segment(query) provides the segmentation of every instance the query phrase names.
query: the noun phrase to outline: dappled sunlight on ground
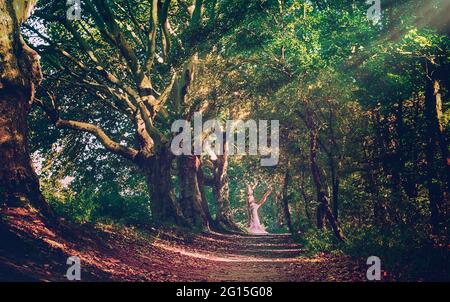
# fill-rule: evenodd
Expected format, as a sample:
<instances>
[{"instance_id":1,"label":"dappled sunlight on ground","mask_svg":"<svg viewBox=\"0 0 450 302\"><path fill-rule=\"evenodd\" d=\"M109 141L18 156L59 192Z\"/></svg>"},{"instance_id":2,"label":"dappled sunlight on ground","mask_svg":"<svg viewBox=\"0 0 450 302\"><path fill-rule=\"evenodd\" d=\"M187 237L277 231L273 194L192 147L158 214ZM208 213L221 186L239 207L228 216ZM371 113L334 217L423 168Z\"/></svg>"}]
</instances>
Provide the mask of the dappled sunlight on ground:
<instances>
[{"instance_id":1,"label":"dappled sunlight on ground","mask_svg":"<svg viewBox=\"0 0 450 302\"><path fill-rule=\"evenodd\" d=\"M293 241L289 235L249 236L214 234L185 234L180 231L167 229L159 231L152 229L145 231L108 225L88 226L69 225L56 229L50 228L32 211L21 209L4 209L0 212L2 219L0 226L0 280L12 281L17 280L65 281L65 274L68 267L66 263L68 256L78 256L82 261L82 281L259 281L343 281L364 280L363 270L351 260L343 256L322 255L306 256L302 247Z\"/></svg>"}]
</instances>

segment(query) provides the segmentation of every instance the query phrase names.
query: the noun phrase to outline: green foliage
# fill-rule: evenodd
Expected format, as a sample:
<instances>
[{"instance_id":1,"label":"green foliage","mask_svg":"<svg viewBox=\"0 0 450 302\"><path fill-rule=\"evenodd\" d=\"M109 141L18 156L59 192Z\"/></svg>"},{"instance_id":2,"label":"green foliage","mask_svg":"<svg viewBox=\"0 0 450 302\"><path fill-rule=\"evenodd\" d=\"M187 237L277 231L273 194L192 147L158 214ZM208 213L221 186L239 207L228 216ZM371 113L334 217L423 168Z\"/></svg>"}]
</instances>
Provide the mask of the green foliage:
<instances>
[{"instance_id":1,"label":"green foliage","mask_svg":"<svg viewBox=\"0 0 450 302\"><path fill-rule=\"evenodd\" d=\"M77 192L68 187L63 189L59 187L56 191L54 185L52 188L45 186L43 191L46 198L57 214L72 221L80 223L113 222L129 225L146 225L151 223L151 216L148 198L145 194L134 193L129 191L129 189L122 190L116 183L112 182L98 187L85 187Z\"/></svg>"},{"instance_id":2,"label":"green foliage","mask_svg":"<svg viewBox=\"0 0 450 302\"><path fill-rule=\"evenodd\" d=\"M155 91L162 91L169 81L172 72L180 68L193 51L199 53L199 63L195 83L187 101L191 112L203 103L208 105L205 116L222 119L280 120L281 126L281 158L278 167L260 168L258 157L232 157L229 169L230 202L235 219L245 229L247 219L246 185L258 179L260 183L255 192L256 198L263 195L270 182L277 194L283 190L283 175L290 171L291 178L288 184L289 209L295 230L299 230L306 249L311 252L345 252L355 257L380 256L386 270L396 272L401 279L448 279L446 261L449 233L448 167L443 156L450 137L450 76L450 38L446 27L448 0L417 0L390 4L384 8L381 23L374 25L366 19L364 1L240 0L208 1L201 24L205 31L196 36L188 29L190 1L176 1L170 12L172 16L173 44L168 60L156 63L151 77ZM128 162L108 153L90 135L58 130L51 126L41 111L35 110L31 117L31 148L40 155L44 164L43 178L47 176L54 182L71 174L76 179L68 189L46 183L44 193L58 213L78 222L109 220L138 224L149 223L149 202L142 174ZM43 57L43 66L49 77L43 86L61 97L58 101L65 116L99 125L115 140L130 146L138 146L131 120L115 102L92 94L92 86L84 89L75 85L71 73L85 74L78 66L66 58L59 58L59 65L70 65L70 69L52 65L56 52L45 44L37 45ZM322 184L333 206L333 194L338 196L337 213L347 238L346 244L338 243L329 229L317 230L314 225L318 194L310 172L310 133L305 121L306 114L311 114L317 127L319 144L318 159ZM100 29L92 23L95 16L87 15L83 21L73 24L117 76L130 86L134 81L120 53L110 45ZM442 104L438 114L443 139L447 145L438 150L439 139L430 140L425 93L432 75L440 80ZM95 67L63 25L47 22L46 33L53 41L87 64L93 74ZM273 194L261 211L261 221L272 232L286 232L286 224L280 224L280 207ZM430 185L434 185L442 196L440 234L431 235ZM164 105L171 118L155 117L154 126L164 133L170 133L170 120L177 117L172 99ZM124 30L124 35L141 61L147 51L133 34L143 34L131 24L135 31ZM139 23L145 23L149 15L148 5L134 0L132 10ZM40 9L55 15L64 13L60 1L50 1ZM126 28L127 11L112 6L121 21L120 28ZM216 214L214 197L209 187L206 194L212 214ZM179 188L179 178L173 173L175 188ZM434 149L431 163L428 154L431 145ZM338 179L338 193L332 190ZM86 26L92 30L88 33L82 29ZM111 83L101 80L103 86Z\"/></svg>"},{"instance_id":3,"label":"green foliage","mask_svg":"<svg viewBox=\"0 0 450 302\"><path fill-rule=\"evenodd\" d=\"M445 280L449 280L448 272L450 268L448 261L449 252L446 248L438 245L436 241L432 240L428 234L420 229L408 227L398 229L388 232L381 227L373 226L369 226L357 229L348 229L348 244L342 247L343 251L357 258L366 259L371 256L378 256L382 261L382 268L385 270L394 274L394 279L409 280L424 280L428 281Z\"/></svg>"},{"instance_id":4,"label":"green foliage","mask_svg":"<svg viewBox=\"0 0 450 302\"><path fill-rule=\"evenodd\" d=\"M306 232L301 234L300 241L303 244L306 251L311 254L322 253L331 253L339 251L336 240L333 234L330 230L319 230L316 228L309 228Z\"/></svg>"},{"instance_id":5,"label":"green foliage","mask_svg":"<svg viewBox=\"0 0 450 302\"><path fill-rule=\"evenodd\" d=\"M367 225L362 227L348 226L344 227L347 238L345 243L338 242L332 232L329 230L322 231L312 227L296 239L303 244L308 254L324 253L344 253L362 261L371 256L378 256L381 260L382 270L388 272L390 280L397 280L412 281L416 280L429 281L440 281L449 280L448 272L450 268L448 261L449 251L444 247L438 245L436 241L432 240L423 230L414 228L406 227L402 229L394 229L390 231L378 226Z\"/></svg>"}]
</instances>

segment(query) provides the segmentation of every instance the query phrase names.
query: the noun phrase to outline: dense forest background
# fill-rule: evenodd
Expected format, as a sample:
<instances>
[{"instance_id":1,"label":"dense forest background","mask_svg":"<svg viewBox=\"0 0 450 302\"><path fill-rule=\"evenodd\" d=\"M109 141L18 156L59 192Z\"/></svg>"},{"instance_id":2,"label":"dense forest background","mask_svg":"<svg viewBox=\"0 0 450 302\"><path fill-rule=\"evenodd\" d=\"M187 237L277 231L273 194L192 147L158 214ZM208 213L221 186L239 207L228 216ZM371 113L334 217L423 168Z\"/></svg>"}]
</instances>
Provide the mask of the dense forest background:
<instances>
[{"instance_id":1,"label":"dense forest background","mask_svg":"<svg viewBox=\"0 0 450 302\"><path fill-rule=\"evenodd\" d=\"M247 185L256 183L255 196L262 196L271 185L273 192L260 212L262 222L270 233L294 233L310 252L345 253L355 257L379 256L389 271L394 271L405 280L448 279L450 224L450 95L450 2L445 0L381 1L381 19L369 21L367 15L372 4L356 0L329 1L277 0L219 0L175 1L94 0L82 2L81 20L67 20L65 1L39 1L34 14L22 27L29 46L40 54L44 80L38 88L29 119L30 151L45 199L57 216L81 224L106 223L139 227L177 225L191 231L218 230L224 232L244 231L247 223ZM207 155L172 157L169 151L172 123L179 119L192 120L194 112L203 112L204 119L235 120L280 120L280 160L276 167L261 167L259 156L224 156L212 161Z\"/></svg>"}]
</instances>

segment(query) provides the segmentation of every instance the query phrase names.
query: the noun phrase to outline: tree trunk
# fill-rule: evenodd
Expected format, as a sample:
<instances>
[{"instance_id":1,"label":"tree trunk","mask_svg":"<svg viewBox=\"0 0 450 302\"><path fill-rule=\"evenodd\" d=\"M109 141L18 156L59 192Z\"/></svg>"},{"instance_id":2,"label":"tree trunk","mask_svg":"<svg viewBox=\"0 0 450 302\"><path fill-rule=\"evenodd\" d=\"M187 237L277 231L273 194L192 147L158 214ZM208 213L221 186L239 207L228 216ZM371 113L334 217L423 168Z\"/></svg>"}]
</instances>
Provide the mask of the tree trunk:
<instances>
[{"instance_id":1,"label":"tree trunk","mask_svg":"<svg viewBox=\"0 0 450 302\"><path fill-rule=\"evenodd\" d=\"M378 179L378 174L379 169L373 154L370 151L369 147L376 148L376 146L368 146L369 142L364 142L364 159L367 164L364 170L364 178L366 179L365 184L366 190L370 195L373 201L374 201L372 210L374 222L381 227L385 225L386 218L385 215L385 211L379 188Z\"/></svg>"},{"instance_id":2,"label":"tree trunk","mask_svg":"<svg viewBox=\"0 0 450 302\"><path fill-rule=\"evenodd\" d=\"M336 220L337 218L338 220L339 204L339 188L340 182L338 174L336 170L334 159L331 156L330 161L331 178L332 182L332 195L333 203L332 201L333 209L333 214Z\"/></svg>"},{"instance_id":3,"label":"tree trunk","mask_svg":"<svg viewBox=\"0 0 450 302\"><path fill-rule=\"evenodd\" d=\"M301 176L300 185L299 189L304 201L304 207L306 218L309 220L307 221L311 221L311 216L309 211L308 202L309 204L309 199L306 193L304 179L304 172L305 171L301 170Z\"/></svg>"},{"instance_id":4,"label":"tree trunk","mask_svg":"<svg viewBox=\"0 0 450 302\"><path fill-rule=\"evenodd\" d=\"M228 166L228 146L226 140L226 135L224 135L224 154L218 156L217 160L213 164L214 168L213 190L216 201L217 206L217 210L216 221L218 225L226 230L234 232L242 232L236 224L232 213L229 198Z\"/></svg>"},{"instance_id":5,"label":"tree trunk","mask_svg":"<svg viewBox=\"0 0 450 302\"><path fill-rule=\"evenodd\" d=\"M448 151L448 142L446 138L445 133L443 121L442 101L441 90L441 82L437 79L433 79L432 87L433 91L433 98L430 103L430 107L431 111L433 111L433 107L435 112L431 113L436 115L434 121L436 124L434 125L440 150L441 155L443 162L444 171L447 190L443 190L447 201L449 197L448 195L450 191L450 155Z\"/></svg>"},{"instance_id":6,"label":"tree trunk","mask_svg":"<svg viewBox=\"0 0 450 302\"><path fill-rule=\"evenodd\" d=\"M285 219L283 209L282 192L277 192L274 197L276 205L277 205L277 223L279 228L282 228L285 224Z\"/></svg>"},{"instance_id":7,"label":"tree trunk","mask_svg":"<svg viewBox=\"0 0 450 302\"><path fill-rule=\"evenodd\" d=\"M173 189L171 175L172 161L172 157L169 150L164 148L154 155L144 160L140 159L137 160L139 165L146 175L147 179L147 183L151 201L151 209L154 222L159 225L172 225L185 226L187 225L180 206L177 202Z\"/></svg>"},{"instance_id":8,"label":"tree trunk","mask_svg":"<svg viewBox=\"0 0 450 302\"><path fill-rule=\"evenodd\" d=\"M436 129L438 136L438 140L443 161L444 165L448 168L450 167L450 155L448 151L448 143L445 137L443 119L442 98L441 94L442 92L441 81L435 77L430 84L432 85L434 100L433 99L434 104L429 104L433 106L435 115Z\"/></svg>"},{"instance_id":9,"label":"tree trunk","mask_svg":"<svg viewBox=\"0 0 450 302\"><path fill-rule=\"evenodd\" d=\"M42 214L47 215L51 213L40 191L38 178L33 169L31 163L27 141L28 132L27 127L27 117L29 109L29 105L30 95L22 89L7 87L0 89L0 158L2 163L0 166L0 194L2 202L7 206L16 207L25 206L30 203L42 211Z\"/></svg>"},{"instance_id":10,"label":"tree trunk","mask_svg":"<svg viewBox=\"0 0 450 302\"><path fill-rule=\"evenodd\" d=\"M248 229L249 233L258 235L259 234L266 234L268 233L262 225L261 225L258 212L261 206L266 202L268 198L271 193L270 189L266 192L262 199L257 203L254 197L253 192L254 188L247 184L248 212Z\"/></svg>"},{"instance_id":11,"label":"tree trunk","mask_svg":"<svg viewBox=\"0 0 450 302\"><path fill-rule=\"evenodd\" d=\"M372 185L371 190L376 196L374 208L374 213L376 221L385 223L379 223L380 227L383 228L388 226L387 222L395 221L398 222L399 220L396 214L398 212L392 210L393 203L389 200L399 200L394 196L397 194L395 187L395 182L391 179L393 178L389 171L391 170L389 155L387 151L386 132L383 128L382 117L379 109L374 112L373 125L375 134L374 143L375 154L372 154L369 169L371 169L369 181L369 185ZM393 195L388 199L385 198L379 189L382 187L381 183L386 175L389 180L390 179L388 184Z\"/></svg>"},{"instance_id":12,"label":"tree trunk","mask_svg":"<svg viewBox=\"0 0 450 302\"><path fill-rule=\"evenodd\" d=\"M40 191L38 178L32 167L27 140L28 136L28 130L27 117L34 97L35 89L42 79L39 62L38 55L25 44L20 33L20 24L28 16L32 4L28 3L18 11L14 11L13 0L7 0L0 3L0 89L0 196L2 205L17 207L31 204L40 210L44 216L51 217L51 212Z\"/></svg>"},{"instance_id":13,"label":"tree trunk","mask_svg":"<svg viewBox=\"0 0 450 302\"><path fill-rule=\"evenodd\" d=\"M340 181L339 174L340 160L335 158L338 157L339 152L335 136L334 129L334 114L332 109L330 105L329 118L329 127L330 143L331 145L328 152L330 171L331 175L332 191L332 202L333 214L336 220L338 220L339 204L339 191Z\"/></svg>"},{"instance_id":14,"label":"tree trunk","mask_svg":"<svg viewBox=\"0 0 450 302\"><path fill-rule=\"evenodd\" d=\"M217 230L219 231L223 229L218 225L218 223L217 222L213 220L209 207L208 200L205 193L205 178L202 167L203 166L201 161L199 157L198 157L200 164L199 168L197 170L197 179L199 188L201 193L202 203L202 208L204 212L207 219L209 225L212 230Z\"/></svg>"},{"instance_id":15,"label":"tree trunk","mask_svg":"<svg viewBox=\"0 0 450 302\"><path fill-rule=\"evenodd\" d=\"M437 104L436 99L436 85L439 85L437 81L431 78L426 78L425 99L425 111L426 127L427 139L426 150L427 172L426 176L430 202L429 206L431 215L430 222L431 227L434 234L438 234L440 229L440 213L439 206L443 197L439 183L439 178L435 161L436 151L436 145L438 138L439 121L436 108Z\"/></svg>"},{"instance_id":16,"label":"tree trunk","mask_svg":"<svg viewBox=\"0 0 450 302\"><path fill-rule=\"evenodd\" d=\"M317 194L317 199L319 203L317 210L317 227L321 230L324 226L324 221L326 217L335 235L339 240L343 241L345 238L337 220L335 218L331 210L329 205L329 201L323 189L320 174L320 172L317 160L318 140L318 130L313 119L313 113L311 110L307 110L306 123L308 128L310 132L310 165L312 176L313 181L315 185Z\"/></svg>"},{"instance_id":17,"label":"tree trunk","mask_svg":"<svg viewBox=\"0 0 450 302\"><path fill-rule=\"evenodd\" d=\"M289 170L287 170L285 174L282 197L282 207L284 216L284 220L289 230L289 232L294 233L291 216L289 208L289 202L288 189L290 178Z\"/></svg>"},{"instance_id":18,"label":"tree trunk","mask_svg":"<svg viewBox=\"0 0 450 302\"><path fill-rule=\"evenodd\" d=\"M178 166L180 179L181 195L180 204L182 208L184 216L193 227L209 231L211 218L210 218L208 206L203 199L200 185L198 179L198 175L200 167L200 159L196 156L183 156L178 157Z\"/></svg>"}]
</instances>

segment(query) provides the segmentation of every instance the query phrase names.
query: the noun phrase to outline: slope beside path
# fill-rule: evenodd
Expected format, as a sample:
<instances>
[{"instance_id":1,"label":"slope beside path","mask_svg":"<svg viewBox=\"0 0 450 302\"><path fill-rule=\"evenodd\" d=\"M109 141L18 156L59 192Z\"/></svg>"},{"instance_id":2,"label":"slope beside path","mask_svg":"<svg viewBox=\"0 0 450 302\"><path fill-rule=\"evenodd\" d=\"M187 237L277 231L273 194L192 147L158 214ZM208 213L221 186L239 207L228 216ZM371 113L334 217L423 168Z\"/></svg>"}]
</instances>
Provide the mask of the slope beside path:
<instances>
[{"instance_id":1,"label":"slope beside path","mask_svg":"<svg viewBox=\"0 0 450 302\"><path fill-rule=\"evenodd\" d=\"M364 281L365 271L346 256L320 254L313 256L307 256L302 246L294 242L290 234L255 236L225 235L221 234L188 234L175 230L141 230L103 225L95 226L72 226L63 231L49 229L35 213L22 209L5 209L0 212L1 217L0 232L0 281L67 281L65 274L68 268L66 262L68 257L77 256L81 258L82 281L268 281Z\"/></svg>"}]
</instances>

